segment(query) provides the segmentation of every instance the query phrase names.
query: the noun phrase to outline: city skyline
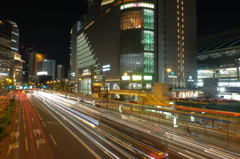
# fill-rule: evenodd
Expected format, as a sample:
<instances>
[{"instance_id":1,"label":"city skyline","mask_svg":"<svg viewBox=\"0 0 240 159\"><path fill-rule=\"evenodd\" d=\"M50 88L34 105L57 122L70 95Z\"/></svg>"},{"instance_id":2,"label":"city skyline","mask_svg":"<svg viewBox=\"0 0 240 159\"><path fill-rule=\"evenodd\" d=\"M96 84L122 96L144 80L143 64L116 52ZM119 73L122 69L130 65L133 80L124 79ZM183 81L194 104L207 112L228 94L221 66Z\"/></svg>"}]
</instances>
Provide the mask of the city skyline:
<instances>
[{"instance_id":1,"label":"city skyline","mask_svg":"<svg viewBox=\"0 0 240 159\"><path fill-rule=\"evenodd\" d=\"M82 0L82 1L60 2L62 3L53 2L49 2L47 6L45 3L35 3L33 6L31 3L23 2L14 2L14 7L9 1L5 5L10 7L4 7L0 12L0 19L5 19L10 20L17 23L20 31L20 43L24 43L34 45L37 52L47 54L49 59L55 59L57 64L61 64L66 66L65 69L69 68L70 39L70 32L71 28L74 24L87 9L87 0ZM197 32L198 37L200 37L238 27L240 26L240 22L238 16L240 11L237 8L238 0L232 0L225 4L225 2L217 1L197 0ZM11 6L11 12L8 10ZM30 9L33 12L29 12Z\"/></svg>"}]
</instances>

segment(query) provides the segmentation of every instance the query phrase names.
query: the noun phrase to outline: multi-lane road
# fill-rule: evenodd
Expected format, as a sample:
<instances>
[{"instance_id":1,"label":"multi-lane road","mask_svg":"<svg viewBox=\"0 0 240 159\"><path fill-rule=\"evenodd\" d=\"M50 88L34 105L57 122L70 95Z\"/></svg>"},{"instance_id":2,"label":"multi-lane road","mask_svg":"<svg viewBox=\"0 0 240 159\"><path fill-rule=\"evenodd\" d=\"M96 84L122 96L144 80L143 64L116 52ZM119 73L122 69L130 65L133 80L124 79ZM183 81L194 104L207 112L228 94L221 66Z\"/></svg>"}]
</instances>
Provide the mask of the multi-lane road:
<instances>
[{"instance_id":1,"label":"multi-lane road","mask_svg":"<svg viewBox=\"0 0 240 159\"><path fill-rule=\"evenodd\" d=\"M169 130L163 126L113 112L95 107L91 105L44 92L25 93L19 92L16 95L16 109L7 131L8 135L3 141L2 148L1 159L13 159L17 158L24 159L49 159L53 158L60 159L77 159L104 158L102 159L113 158L119 158L123 159L132 158L177 158L201 158L199 159L212 158L235 159L240 158L240 155L237 150L233 151L229 151L222 148L199 142L191 138L186 138Z\"/></svg>"}]
</instances>

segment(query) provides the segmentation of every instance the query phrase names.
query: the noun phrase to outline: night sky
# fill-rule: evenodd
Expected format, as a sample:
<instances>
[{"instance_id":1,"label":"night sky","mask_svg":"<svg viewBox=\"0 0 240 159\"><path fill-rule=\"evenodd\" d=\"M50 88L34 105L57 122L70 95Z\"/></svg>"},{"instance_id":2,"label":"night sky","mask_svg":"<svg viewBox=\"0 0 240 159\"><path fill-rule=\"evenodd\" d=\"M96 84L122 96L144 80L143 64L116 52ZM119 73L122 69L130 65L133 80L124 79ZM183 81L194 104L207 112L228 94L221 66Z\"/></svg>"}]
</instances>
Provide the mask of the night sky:
<instances>
[{"instance_id":1,"label":"night sky","mask_svg":"<svg viewBox=\"0 0 240 159\"><path fill-rule=\"evenodd\" d=\"M37 2L33 2L19 1L15 2L11 1L5 1L3 6L1 4L0 13L0 20L10 20L16 22L20 31L20 43L31 44L35 45L35 50L39 53L47 54L49 59L55 59L57 64L61 64L65 65L66 71L69 66L70 40L70 30L74 23L79 19L81 15L87 11L87 0L79 0L59 1L54 0L46 2L41 1ZM226 1L212 0L197 0L197 27L198 37L200 37L238 27L240 27L240 17L239 0L230 0Z\"/></svg>"}]
</instances>

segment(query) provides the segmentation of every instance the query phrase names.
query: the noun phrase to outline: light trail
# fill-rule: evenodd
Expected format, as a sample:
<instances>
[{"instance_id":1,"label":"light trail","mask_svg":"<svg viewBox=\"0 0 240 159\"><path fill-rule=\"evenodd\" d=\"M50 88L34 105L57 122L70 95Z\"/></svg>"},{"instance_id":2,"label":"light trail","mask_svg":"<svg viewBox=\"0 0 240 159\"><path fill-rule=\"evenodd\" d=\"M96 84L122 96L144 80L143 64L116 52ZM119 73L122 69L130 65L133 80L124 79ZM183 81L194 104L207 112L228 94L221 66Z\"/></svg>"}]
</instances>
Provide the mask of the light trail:
<instances>
[{"instance_id":1,"label":"light trail","mask_svg":"<svg viewBox=\"0 0 240 159\"><path fill-rule=\"evenodd\" d=\"M167 139L162 136L157 135L151 132L158 131L159 129L160 128L156 128L156 123L155 126L151 122L150 126L146 124L147 125L136 125L136 122L127 118L123 118L124 121L120 120L116 118L115 120L113 116L107 116L107 114L101 113L99 111L95 111L95 113L92 109L91 112L98 115L109 119L122 124L131 126L132 128L137 130L155 137L168 142L174 145L178 145L184 148L182 153L182 154L187 153L194 158L198 155L194 153L196 153L200 154L204 152L205 152L204 156L207 156L211 158L216 158L213 156L218 156L218 157L222 156L226 158L228 157L233 159L235 158L239 158L240 156L239 154L225 150L223 150L220 148L212 147L208 145L200 143L197 142L177 135L177 134L170 133L166 134ZM90 110L88 109L91 109L84 106L81 106L81 108ZM165 132L168 130L164 128L160 131ZM171 135L172 139L168 139ZM147 123L149 123L149 122L142 120L143 121ZM130 122L130 125L129 123L127 124L126 122ZM74 104L70 106L72 107ZM142 119L137 119L140 120ZM147 132L146 130L147 127Z\"/></svg>"}]
</instances>

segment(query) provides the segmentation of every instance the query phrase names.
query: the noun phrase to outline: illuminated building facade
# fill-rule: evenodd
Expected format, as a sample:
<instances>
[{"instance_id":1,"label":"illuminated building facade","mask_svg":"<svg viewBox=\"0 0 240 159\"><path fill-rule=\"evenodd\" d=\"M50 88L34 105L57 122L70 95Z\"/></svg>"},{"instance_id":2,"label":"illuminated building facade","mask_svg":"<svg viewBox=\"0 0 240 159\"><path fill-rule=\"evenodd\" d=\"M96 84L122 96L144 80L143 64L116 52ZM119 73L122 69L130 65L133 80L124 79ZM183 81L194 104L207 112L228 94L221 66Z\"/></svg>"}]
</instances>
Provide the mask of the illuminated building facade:
<instances>
[{"instance_id":1,"label":"illuminated building facade","mask_svg":"<svg viewBox=\"0 0 240 159\"><path fill-rule=\"evenodd\" d=\"M34 49L34 45L27 45L22 43L19 50L22 58L24 60L23 67L23 83L27 83L30 82L35 75L35 58L36 50Z\"/></svg>"},{"instance_id":2,"label":"illuminated building facade","mask_svg":"<svg viewBox=\"0 0 240 159\"><path fill-rule=\"evenodd\" d=\"M55 72L56 68L56 60L48 59L44 59L42 62L42 67L41 71L46 72L48 76L52 76L52 80L53 80L57 79L55 78L56 70Z\"/></svg>"},{"instance_id":3,"label":"illuminated building facade","mask_svg":"<svg viewBox=\"0 0 240 159\"><path fill-rule=\"evenodd\" d=\"M88 14L82 16L78 22L72 28L71 33L71 56L76 57L70 61L75 63L74 74L79 84L79 92L85 94L91 94L91 86L101 86L110 88L111 90L126 89L151 89L154 83L158 82L163 83L163 82L170 83L170 87L181 88L193 87L196 80L196 63L196 0L146 0L142 1L130 0L93 0L89 2ZM166 71L170 68L171 72Z\"/></svg>"},{"instance_id":4,"label":"illuminated building facade","mask_svg":"<svg viewBox=\"0 0 240 159\"><path fill-rule=\"evenodd\" d=\"M13 66L14 68L14 57L15 53L18 53L19 45L19 31L16 23L9 20L0 20L0 77L4 79L7 78L12 78L13 80L14 71Z\"/></svg>"},{"instance_id":5,"label":"illuminated building facade","mask_svg":"<svg viewBox=\"0 0 240 159\"><path fill-rule=\"evenodd\" d=\"M197 87L201 88L204 87L204 79L213 79L217 80L216 96L219 97L231 99L235 99L239 100L240 98L240 67L240 27L235 29L231 30L212 35L204 37L198 39L198 54L197 58L198 62L198 78Z\"/></svg>"},{"instance_id":6,"label":"illuminated building facade","mask_svg":"<svg viewBox=\"0 0 240 159\"><path fill-rule=\"evenodd\" d=\"M65 69L64 65L58 64L57 67L57 79L59 80L64 79L64 75Z\"/></svg>"},{"instance_id":7,"label":"illuminated building facade","mask_svg":"<svg viewBox=\"0 0 240 159\"><path fill-rule=\"evenodd\" d=\"M19 30L17 25L15 22L8 20L0 20L0 79L3 80L7 78L8 78L12 79L15 83L16 86L17 82L22 82L21 78L22 66L23 61L21 59L21 55L20 57L18 53L19 49Z\"/></svg>"},{"instance_id":8,"label":"illuminated building facade","mask_svg":"<svg viewBox=\"0 0 240 159\"><path fill-rule=\"evenodd\" d=\"M20 54L16 53L14 53L14 64L12 69L13 71L13 75L12 80L13 78L15 83L14 84L18 89L18 87L23 85L23 65L24 61L22 59Z\"/></svg>"}]
</instances>

